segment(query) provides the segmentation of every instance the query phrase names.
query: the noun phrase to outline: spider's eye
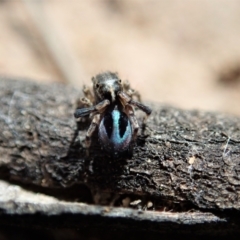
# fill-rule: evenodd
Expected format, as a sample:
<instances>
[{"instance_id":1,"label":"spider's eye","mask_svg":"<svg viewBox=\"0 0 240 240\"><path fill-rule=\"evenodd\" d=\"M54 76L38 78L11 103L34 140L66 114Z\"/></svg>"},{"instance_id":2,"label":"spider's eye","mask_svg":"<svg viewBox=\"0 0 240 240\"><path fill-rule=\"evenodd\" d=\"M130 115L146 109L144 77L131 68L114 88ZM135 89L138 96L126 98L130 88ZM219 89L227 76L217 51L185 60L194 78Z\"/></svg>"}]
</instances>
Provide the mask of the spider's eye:
<instances>
[{"instance_id":1,"label":"spider's eye","mask_svg":"<svg viewBox=\"0 0 240 240\"><path fill-rule=\"evenodd\" d=\"M98 83L94 86L97 88L101 87L100 86Z\"/></svg>"},{"instance_id":2,"label":"spider's eye","mask_svg":"<svg viewBox=\"0 0 240 240\"><path fill-rule=\"evenodd\" d=\"M118 82L121 83L122 81L123 80L119 79Z\"/></svg>"}]
</instances>

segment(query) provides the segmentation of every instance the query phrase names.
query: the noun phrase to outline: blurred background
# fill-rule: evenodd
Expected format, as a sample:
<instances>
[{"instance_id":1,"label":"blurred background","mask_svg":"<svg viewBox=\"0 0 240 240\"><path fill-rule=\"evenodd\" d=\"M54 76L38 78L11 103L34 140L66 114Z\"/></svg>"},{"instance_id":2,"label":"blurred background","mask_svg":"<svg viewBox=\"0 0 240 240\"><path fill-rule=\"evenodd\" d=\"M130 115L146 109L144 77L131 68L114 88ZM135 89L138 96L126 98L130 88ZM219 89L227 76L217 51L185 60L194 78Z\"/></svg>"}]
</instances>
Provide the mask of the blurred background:
<instances>
[{"instance_id":1,"label":"blurred background","mask_svg":"<svg viewBox=\"0 0 240 240\"><path fill-rule=\"evenodd\" d=\"M128 79L133 87L140 91L144 100L149 100L169 104L186 109L196 109L226 112L240 115L240 0L167 0L69 0L0 0L0 75L13 77L28 78L32 81L48 83L55 82L62 82L69 83L80 89L83 84L90 84L90 80L93 75L106 70L117 71L122 79Z\"/></svg>"}]
</instances>

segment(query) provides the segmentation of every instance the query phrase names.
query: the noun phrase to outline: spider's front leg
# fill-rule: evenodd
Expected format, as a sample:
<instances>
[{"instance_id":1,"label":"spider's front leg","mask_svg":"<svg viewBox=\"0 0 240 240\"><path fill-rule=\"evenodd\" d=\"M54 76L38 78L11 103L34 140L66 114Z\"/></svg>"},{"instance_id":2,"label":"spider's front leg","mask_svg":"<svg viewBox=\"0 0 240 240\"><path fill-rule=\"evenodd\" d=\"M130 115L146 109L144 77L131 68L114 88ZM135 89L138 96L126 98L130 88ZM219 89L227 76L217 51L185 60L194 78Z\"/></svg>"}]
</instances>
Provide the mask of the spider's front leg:
<instances>
[{"instance_id":1,"label":"spider's front leg","mask_svg":"<svg viewBox=\"0 0 240 240\"><path fill-rule=\"evenodd\" d=\"M90 100L90 99L86 97L82 97L84 98L81 98L79 102L81 102L77 105L80 106L89 107L93 105L93 104Z\"/></svg>"},{"instance_id":2,"label":"spider's front leg","mask_svg":"<svg viewBox=\"0 0 240 240\"><path fill-rule=\"evenodd\" d=\"M88 87L84 85L82 90L84 95L85 96L79 99L78 100L77 104L78 108L84 107L88 107L93 106L94 102L94 97L92 92L89 87Z\"/></svg>"},{"instance_id":3,"label":"spider's front leg","mask_svg":"<svg viewBox=\"0 0 240 240\"><path fill-rule=\"evenodd\" d=\"M90 88L85 85L84 85L82 90L84 94L85 98L86 98L92 103L94 103L94 97L93 93Z\"/></svg>"},{"instance_id":4,"label":"spider's front leg","mask_svg":"<svg viewBox=\"0 0 240 240\"><path fill-rule=\"evenodd\" d=\"M92 106L85 108L80 108L76 110L74 114L75 118L78 118L88 116L93 113L100 113L104 112L106 108L110 103L110 101L108 100L103 100L103 101L94 106Z\"/></svg>"},{"instance_id":5,"label":"spider's front leg","mask_svg":"<svg viewBox=\"0 0 240 240\"><path fill-rule=\"evenodd\" d=\"M152 111L150 108L143 104L139 102L132 100L130 96L123 92L119 92L118 95L119 98L121 102L125 109L125 111L128 116L131 123L133 133L132 134L133 140L136 140L139 127L139 125L136 117L134 111L134 107L132 106L135 106L139 108L147 114L148 117L150 115ZM143 122L143 126L145 126L146 117L145 117Z\"/></svg>"},{"instance_id":6,"label":"spider's front leg","mask_svg":"<svg viewBox=\"0 0 240 240\"><path fill-rule=\"evenodd\" d=\"M103 100L103 101L94 106L93 106L86 108L77 109L74 114L75 118L78 118L88 116L92 114L93 116L92 121L86 135L85 141L85 145L86 149L87 149L86 154L89 155L89 151L88 150L91 144L91 138L95 130L99 124L100 123L101 115L105 110L110 103L110 101L108 100Z\"/></svg>"},{"instance_id":7,"label":"spider's front leg","mask_svg":"<svg viewBox=\"0 0 240 240\"><path fill-rule=\"evenodd\" d=\"M126 104L132 105L137 107L147 114L148 117L151 114L152 110L152 109L141 103L133 100L132 99L130 96L125 93L121 91L118 94L119 97L121 102L123 105L124 106L128 105Z\"/></svg>"},{"instance_id":8,"label":"spider's front leg","mask_svg":"<svg viewBox=\"0 0 240 240\"><path fill-rule=\"evenodd\" d=\"M139 92L131 88L130 84L128 80L125 80L123 84L123 88L126 93L132 98L134 96L136 97L139 102L141 102L141 96Z\"/></svg>"}]
</instances>

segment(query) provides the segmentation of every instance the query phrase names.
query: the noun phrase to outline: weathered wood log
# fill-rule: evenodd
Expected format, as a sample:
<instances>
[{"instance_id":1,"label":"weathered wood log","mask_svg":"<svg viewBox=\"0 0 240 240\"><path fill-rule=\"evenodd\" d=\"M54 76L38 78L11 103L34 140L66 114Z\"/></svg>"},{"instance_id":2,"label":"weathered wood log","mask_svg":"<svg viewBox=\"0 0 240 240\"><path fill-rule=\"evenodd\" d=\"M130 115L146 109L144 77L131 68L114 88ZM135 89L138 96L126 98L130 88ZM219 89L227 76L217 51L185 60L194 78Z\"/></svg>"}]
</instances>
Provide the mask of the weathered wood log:
<instances>
[{"instance_id":1,"label":"weathered wood log","mask_svg":"<svg viewBox=\"0 0 240 240\"><path fill-rule=\"evenodd\" d=\"M139 198L143 208L148 208L148 203L152 203L157 212L152 212L152 216L161 215L161 210L166 208L175 212L172 217L178 212L182 212L186 214L177 216L183 219L189 216L188 224L196 224L196 219L200 217L195 211L205 210L217 212L218 217L211 214L202 212L202 223L213 224L212 229L216 222L223 224L230 215L226 210L234 210L234 216L238 213L240 202L239 198L240 190L240 119L236 117L222 114L196 111L187 111L152 103L153 112L149 118L145 129L141 129L131 156L114 159L103 151L97 140L97 133L94 137L89 157L87 158L82 144L89 122L76 122L73 116L77 100L81 96L80 92L68 86L62 85L39 85L35 83L0 78L0 99L1 103L0 116L0 173L1 179L12 181L18 184L27 184L32 191L40 191L56 196L54 188L64 189L71 189L71 186L78 184L79 188L78 192L69 197L67 192L61 195L61 199L75 200L75 198L84 199L83 195L87 195L85 185L90 190L92 199L83 201L116 206L123 206L126 199L135 200ZM103 192L118 196L107 200ZM2 204L2 211L7 215L10 211ZM186 215L187 210L193 210L195 214ZM232 220L228 222L229 229L233 228ZM175 223L187 224L177 218ZM141 122L141 112L137 111L137 115ZM136 209L131 212L123 216L131 216ZM99 207L96 207L95 211L99 211ZM31 214L23 211L22 214Z\"/></svg>"}]
</instances>

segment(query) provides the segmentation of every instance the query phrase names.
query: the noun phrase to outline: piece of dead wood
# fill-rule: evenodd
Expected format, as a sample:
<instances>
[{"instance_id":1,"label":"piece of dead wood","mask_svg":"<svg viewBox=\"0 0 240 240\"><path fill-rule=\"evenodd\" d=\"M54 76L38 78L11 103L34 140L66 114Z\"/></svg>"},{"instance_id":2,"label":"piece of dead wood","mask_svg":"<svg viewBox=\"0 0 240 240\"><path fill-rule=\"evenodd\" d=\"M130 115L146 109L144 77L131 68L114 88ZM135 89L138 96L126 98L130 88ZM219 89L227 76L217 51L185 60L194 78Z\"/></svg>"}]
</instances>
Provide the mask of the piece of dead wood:
<instances>
[{"instance_id":1,"label":"piece of dead wood","mask_svg":"<svg viewBox=\"0 0 240 240\"><path fill-rule=\"evenodd\" d=\"M68 222L67 228L76 227L76 218L88 224L99 226L99 222L124 227L130 221L132 227L141 226L142 221L146 224L140 229L168 232L175 228L189 233L194 229L203 233L211 232L215 234L228 230L233 232L239 229L238 219L240 183L239 173L240 169L240 123L239 118L222 114L182 110L167 106L152 104L153 112L148 120L146 128L140 131L132 156L119 159L112 159L101 148L95 135L89 158L86 158L82 144L89 122L83 122L77 123L73 116L77 100L81 96L80 92L68 86L62 85L39 85L34 83L0 78L0 99L1 103L0 116L0 170L1 178L29 189L32 193L39 192L54 196L56 202L51 206L43 200L35 205L33 199L29 194L28 202L20 203L18 198L8 199L11 193L6 190L1 201L2 222L7 221L9 214L14 215L17 224L18 215L22 215L21 219L27 224L27 218L22 217L32 215L39 226L62 226L61 217L67 215ZM129 202L127 206L132 207L131 203L141 202L135 206L138 210L133 209L115 208L124 206L127 198ZM51 220L53 215L60 220L56 223ZM140 122L142 117L141 112L136 112ZM77 200L84 203L73 203ZM100 207L93 204L105 205Z\"/></svg>"}]
</instances>

